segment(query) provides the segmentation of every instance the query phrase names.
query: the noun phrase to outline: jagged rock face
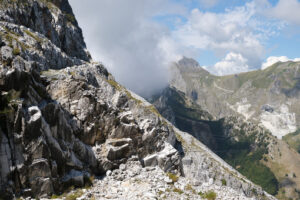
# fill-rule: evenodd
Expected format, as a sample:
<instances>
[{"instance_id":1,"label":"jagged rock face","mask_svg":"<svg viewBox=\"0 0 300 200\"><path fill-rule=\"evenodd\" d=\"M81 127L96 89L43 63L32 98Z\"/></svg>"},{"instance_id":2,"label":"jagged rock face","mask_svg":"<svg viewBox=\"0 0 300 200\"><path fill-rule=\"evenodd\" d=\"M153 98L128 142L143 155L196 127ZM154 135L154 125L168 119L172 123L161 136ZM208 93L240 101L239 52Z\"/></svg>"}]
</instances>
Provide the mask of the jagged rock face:
<instances>
[{"instance_id":1,"label":"jagged rock face","mask_svg":"<svg viewBox=\"0 0 300 200\"><path fill-rule=\"evenodd\" d=\"M72 57L76 57L86 61L90 61L90 54L85 50L86 46L83 38L82 33L75 18L71 8L67 0L57 0L53 1L41 0L40 1L34 0L19 0L15 1L7 0L2 0L1 5L0 20L15 24L24 26L47 37L50 41L68 55Z\"/></svg>"},{"instance_id":2,"label":"jagged rock face","mask_svg":"<svg viewBox=\"0 0 300 200\"><path fill-rule=\"evenodd\" d=\"M162 91L160 95L152 99L153 104L163 116L167 119L174 125L181 130L189 133L209 147L216 150L218 149L217 141L214 136L216 132L220 130L213 130L209 123L211 121L214 119L211 114L205 111L199 106L192 101L186 98L185 94L181 92L174 88L170 88L168 87Z\"/></svg>"},{"instance_id":3,"label":"jagged rock face","mask_svg":"<svg viewBox=\"0 0 300 200\"><path fill-rule=\"evenodd\" d=\"M2 99L7 98L13 90L18 91L19 95L10 100L2 114L1 135L2 158L1 163L8 163L3 168L1 176L2 187L8 186L12 192L37 196L58 192L71 183L81 187L85 184L84 180L92 174L100 174L116 168L133 155L137 155L142 162L148 156L161 152L156 159L158 165L167 171L179 172L180 160L178 152L172 147L168 147L167 142L174 144L175 140L174 132L155 114L137 103L135 99L131 99L125 89L120 91L110 84L107 76L108 74L105 68L98 64L88 64L57 71L46 71L44 76L40 76L27 61L18 56L13 58L12 65L1 69L1 83ZM12 180L11 185L5 185Z\"/></svg>"},{"instance_id":4,"label":"jagged rock face","mask_svg":"<svg viewBox=\"0 0 300 200\"><path fill-rule=\"evenodd\" d=\"M59 192L70 185L83 186L91 174L101 174L108 170L112 170L135 154L143 165L145 157L161 152L156 158L157 164L167 171L180 172L180 158L178 152L171 146L171 152L167 143L174 144L176 139L173 131L163 121L160 117L140 102L132 97L131 93L116 83L101 64L85 62L88 58L84 48L81 31L76 22L69 23L65 13L72 14L67 1L44 2L40 1L24 1L8 2L4 1L1 5L1 17L7 22L1 22L1 57L0 80L1 102L1 146L1 177L0 181L2 198L11 198L13 194L35 196L51 195L55 192ZM47 70L66 68L62 70ZM66 49L73 50L69 53ZM39 33L33 31L39 29Z\"/></svg>"}]
</instances>

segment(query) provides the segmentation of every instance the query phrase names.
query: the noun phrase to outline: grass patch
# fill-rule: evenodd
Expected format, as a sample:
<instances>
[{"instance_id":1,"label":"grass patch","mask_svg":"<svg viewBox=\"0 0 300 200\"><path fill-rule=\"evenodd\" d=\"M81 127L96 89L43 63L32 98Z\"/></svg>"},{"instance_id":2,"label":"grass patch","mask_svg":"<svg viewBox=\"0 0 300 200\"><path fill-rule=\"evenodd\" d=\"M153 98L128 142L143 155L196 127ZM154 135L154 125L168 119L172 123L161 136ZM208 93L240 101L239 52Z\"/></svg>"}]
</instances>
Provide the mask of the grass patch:
<instances>
[{"instance_id":1,"label":"grass patch","mask_svg":"<svg viewBox=\"0 0 300 200\"><path fill-rule=\"evenodd\" d=\"M14 45L13 44L14 40L17 45L17 46L21 47L22 50L25 50L29 48L29 46L24 43L19 41L18 38L21 37L20 35L14 32L9 30L8 28L4 27L3 28L5 29L6 33L0 33L0 34L4 39L5 37L6 42L8 43L7 45L13 49L13 54L15 55L19 55L20 53L20 49Z\"/></svg>"},{"instance_id":2,"label":"grass patch","mask_svg":"<svg viewBox=\"0 0 300 200\"><path fill-rule=\"evenodd\" d=\"M172 173L169 173L168 171L167 175L172 181L174 183L178 181L179 177L176 175Z\"/></svg>"},{"instance_id":3,"label":"grass patch","mask_svg":"<svg viewBox=\"0 0 300 200\"><path fill-rule=\"evenodd\" d=\"M75 23L76 20L74 15L69 13L64 13L67 20L72 23Z\"/></svg>"},{"instance_id":4,"label":"grass patch","mask_svg":"<svg viewBox=\"0 0 300 200\"><path fill-rule=\"evenodd\" d=\"M196 192L190 184L188 184L185 186L185 190L193 191L191 192L194 194L196 194Z\"/></svg>"},{"instance_id":5,"label":"grass patch","mask_svg":"<svg viewBox=\"0 0 300 200\"><path fill-rule=\"evenodd\" d=\"M66 196L65 200L75 200L83 195L83 191L82 190L78 190L73 193Z\"/></svg>"},{"instance_id":6,"label":"grass patch","mask_svg":"<svg viewBox=\"0 0 300 200\"><path fill-rule=\"evenodd\" d=\"M124 91L126 94L128 98L133 100L138 104L142 104L142 101L133 97L130 92L114 80L110 79L106 81L117 90L120 91Z\"/></svg>"},{"instance_id":7,"label":"grass patch","mask_svg":"<svg viewBox=\"0 0 300 200\"><path fill-rule=\"evenodd\" d=\"M284 136L283 137L282 139L291 147L299 153L300 153L300 129L298 129L298 130L292 133L290 133Z\"/></svg>"},{"instance_id":8,"label":"grass patch","mask_svg":"<svg viewBox=\"0 0 300 200\"><path fill-rule=\"evenodd\" d=\"M273 195L277 194L278 188L278 182L275 176L269 168L264 165L260 162L260 158L262 158L262 154L263 154L261 150L259 150L255 152L251 155L245 150L244 150L235 154L233 158L228 158L228 157L224 160L226 161L233 166L239 166L238 171L256 184L261 185L264 190Z\"/></svg>"},{"instance_id":9,"label":"grass patch","mask_svg":"<svg viewBox=\"0 0 300 200\"><path fill-rule=\"evenodd\" d=\"M75 200L83 195L85 193L81 190L83 189L78 189L76 190L68 193L66 192L60 195L55 195L55 194L51 196L51 199L60 199L71 200ZM75 189L72 187L67 190L69 191Z\"/></svg>"},{"instance_id":10,"label":"grass patch","mask_svg":"<svg viewBox=\"0 0 300 200\"><path fill-rule=\"evenodd\" d=\"M226 186L227 184L226 180L224 179L221 180L223 186Z\"/></svg>"},{"instance_id":11,"label":"grass patch","mask_svg":"<svg viewBox=\"0 0 300 200\"><path fill-rule=\"evenodd\" d=\"M206 193L200 192L197 194L199 195L203 198L207 199L208 200L215 200L217 197L217 195L214 191L210 190L211 191L204 192Z\"/></svg>"},{"instance_id":12,"label":"grass patch","mask_svg":"<svg viewBox=\"0 0 300 200\"><path fill-rule=\"evenodd\" d=\"M122 87L114 80L110 79L106 81L117 90L120 91L122 90Z\"/></svg>"},{"instance_id":13,"label":"grass patch","mask_svg":"<svg viewBox=\"0 0 300 200\"><path fill-rule=\"evenodd\" d=\"M14 49L13 47L13 53L16 57L16 55L20 55L20 53L21 53L19 48L15 47Z\"/></svg>"},{"instance_id":14,"label":"grass patch","mask_svg":"<svg viewBox=\"0 0 300 200\"><path fill-rule=\"evenodd\" d=\"M179 194L183 194L184 192L178 188L174 188L173 191L174 192L178 193Z\"/></svg>"},{"instance_id":15,"label":"grass patch","mask_svg":"<svg viewBox=\"0 0 300 200\"><path fill-rule=\"evenodd\" d=\"M152 105L151 105L147 107L151 112L159 116L161 116L158 110Z\"/></svg>"},{"instance_id":16,"label":"grass patch","mask_svg":"<svg viewBox=\"0 0 300 200\"><path fill-rule=\"evenodd\" d=\"M44 40L33 33L27 30L24 30L25 33L37 41L37 42L42 43L43 41Z\"/></svg>"}]
</instances>

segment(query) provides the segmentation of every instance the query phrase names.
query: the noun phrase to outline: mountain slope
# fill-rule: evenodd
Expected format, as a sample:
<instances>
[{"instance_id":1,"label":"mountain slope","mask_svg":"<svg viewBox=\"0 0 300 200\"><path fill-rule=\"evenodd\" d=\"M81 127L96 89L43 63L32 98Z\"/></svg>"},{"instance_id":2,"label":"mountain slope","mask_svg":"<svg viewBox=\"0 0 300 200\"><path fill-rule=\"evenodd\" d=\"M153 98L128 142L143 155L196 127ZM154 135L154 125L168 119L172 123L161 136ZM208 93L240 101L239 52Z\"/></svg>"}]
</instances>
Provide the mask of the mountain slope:
<instances>
[{"instance_id":1,"label":"mountain slope","mask_svg":"<svg viewBox=\"0 0 300 200\"><path fill-rule=\"evenodd\" d=\"M299 105L299 91L300 63L295 62L277 63L272 66L262 70L253 71L234 75L222 76L215 76L210 74L188 58L185 58L172 66L173 74L176 74L170 83L179 90L187 94L190 98L194 100L206 110L214 116L218 118L234 114L237 112L244 116L246 119L250 119L261 123L276 136L280 138L285 135L296 130L299 125L299 118L300 114ZM190 67L185 66L190 65Z\"/></svg>"},{"instance_id":2,"label":"mountain slope","mask_svg":"<svg viewBox=\"0 0 300 200\"><path fill-rule=\"evenodd\" d=\"M284 142L271 135L271 133L262 126L257 124L256 122L246 121L240 116L230 116L220 119L214 119L211 114L204 110L198 105L190 99L185 96L185 94L173 88L167 88L159 95L152 99L153 103L162 115L168 119L180 129L189 133L202 142L223 159L248 178L257 184L261 185L264 189L273 194L277 194L280 199L291 198L299 198L298 194L299 188L299 179L297 176L299 173L300 156L294 151Z\"/></svg>"},{"instance_id":3,"label":"mountain slope","mask_svg":"<svg viewBox=\"0 0 300 200\"><path fill-rule=\"evenodd\" d=\"M83 190L77 193L72 188L78 188L94 184L90 191L103 179L98 177L117 173L132 161L142 168L147 180L152 181L151 172L154 166L157 172L170 177L162 182L170 185L177 198L189 198L180 192L172 179L178 178L204 194L195 197L205 198L206 189L217 188L216 195L221 199L238 197L245 199L275 199L256 185L246 179L193 137L178 130L162 117L152 105L117 83L102 64L93 62L86 50L82 35L67 0L27 0L2 0L0 4L0 34L1 38L0 47L1 58L0 67L0 199L13 199L17 197L54 198L71 189L70 198L78 197L84 194ZM120 183L121 175L106 186L112 188ZM99 193L95 191L85 199L94 199ZM142 198L138 195L135 199Z\"/></svg>"},{"instance_id":4,"label":"mountain slope","mask_svg":"<svg viewBox=\"0 0 300 200\"><path fill-rule=\"evenodd\" d=\"M160 113L180 129L193 135L249 179L262 186L268 191L281 199L292 198L299 198L300 180L297 176L300 172L298 168L300 164L300 155L287 144L298 149L297 133L289 134L284 137L288 144L282 141L271 135L269 131L276 137L295 129L289 122L293 121L296 114L288 111L298 112L294 108L297 104L298 63L278 63L262 71L255 71L222 77L214 76L199 66L197 62L191 59L184 58L170 68L173 76L170 82L170 87L151 99ZM283 129L278 131L274 126L278 126ZM266 126L267 122L272 122L271 126Z\"/></svg>"}]
</instances>

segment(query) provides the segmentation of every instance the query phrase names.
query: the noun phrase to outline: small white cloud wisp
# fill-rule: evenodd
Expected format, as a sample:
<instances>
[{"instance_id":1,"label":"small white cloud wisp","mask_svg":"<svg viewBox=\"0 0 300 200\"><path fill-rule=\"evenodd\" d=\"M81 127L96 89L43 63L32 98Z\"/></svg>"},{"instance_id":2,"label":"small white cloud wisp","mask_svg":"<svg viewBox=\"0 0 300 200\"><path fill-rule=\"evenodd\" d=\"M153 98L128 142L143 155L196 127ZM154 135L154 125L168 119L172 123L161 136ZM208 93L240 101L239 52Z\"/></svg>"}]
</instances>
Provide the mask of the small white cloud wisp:
<instances>
[{"instance_id":1,"label":"small white cloud wisp","mask_svg":"<svg viewBox=\"0 0 300 200\"><path fill-rule=\"evenodd\" d=\"M297 58L291 59L286 56L280 56L278 57L274 56L270 56L272 57L268 57L265 62L261 65L261 69L263 70L269 67L278 62L285 62L290 61L299 62L300 60L300 58Z\"/></svg>"},{"instance_id":2,"label":"small white cloud wisp","mask_svg":"<svg viewBox=\"0 0 300 200\"><path fill-rule=\"evenodd\" d=\"M207 66L206 69L207 69L212 73L220 76L223 75L233 74L238 73L245 72L250 70L250 68L247 63L248 62L246 58L245 58L240 54L238 54L231 52L227 54L226 57L219 62L217 62L214 66L209 68Z\"/></svg>"}]
</instances>

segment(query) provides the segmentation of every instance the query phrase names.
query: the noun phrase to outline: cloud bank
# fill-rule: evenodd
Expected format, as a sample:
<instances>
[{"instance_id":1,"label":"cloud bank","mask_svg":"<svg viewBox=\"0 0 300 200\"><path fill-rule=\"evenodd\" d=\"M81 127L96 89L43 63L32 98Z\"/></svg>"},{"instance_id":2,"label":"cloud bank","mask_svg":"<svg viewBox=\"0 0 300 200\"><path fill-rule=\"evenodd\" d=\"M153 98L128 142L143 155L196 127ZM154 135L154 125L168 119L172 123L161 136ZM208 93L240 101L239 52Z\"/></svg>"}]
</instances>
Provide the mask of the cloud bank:
<instances>
[{"instance_id":1,"label":"cloud bank","mask_svg":"<svg viewBox=\"0 0 300 200\"><path fill-rule=\"evenodd\" d=\"M176 4L172 4L165 0L153 0L149 1L133 0L129 3L123 0L90 0L83 4L81 0L70 0L76 16L83 31L87 45L94 59L103 62L109 70L121 84L134 91L146 97L167 85L168 78L167 65L176 58L176 53L171 50L172 44L167 42L166 36L169 30L165 27L153 21L152 17L158 15L163 15L176 13L183 14L184 9Z\"/></svg>"}]
</instances>

